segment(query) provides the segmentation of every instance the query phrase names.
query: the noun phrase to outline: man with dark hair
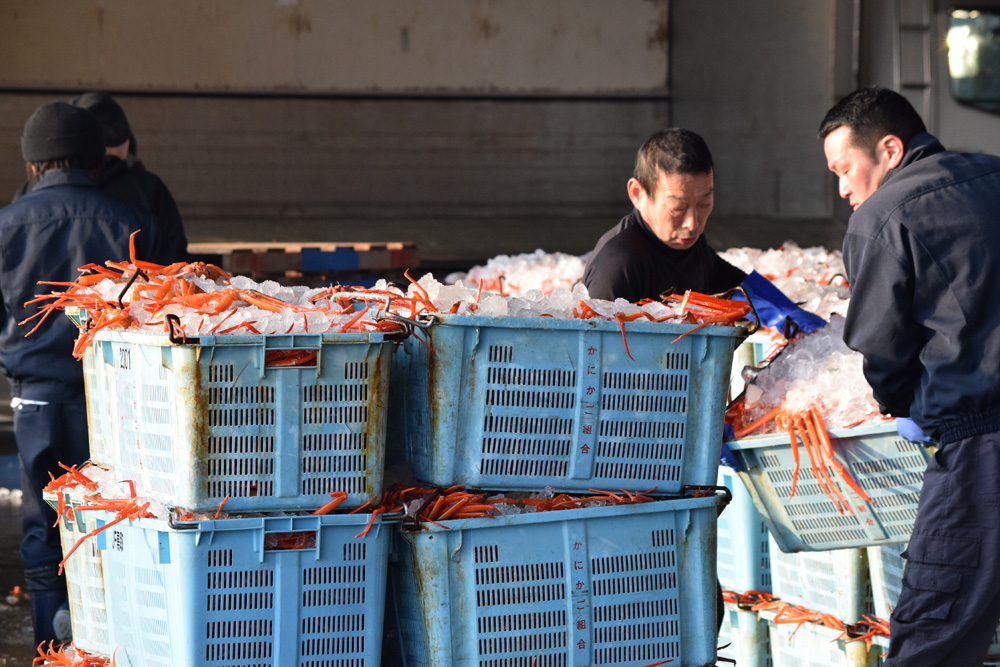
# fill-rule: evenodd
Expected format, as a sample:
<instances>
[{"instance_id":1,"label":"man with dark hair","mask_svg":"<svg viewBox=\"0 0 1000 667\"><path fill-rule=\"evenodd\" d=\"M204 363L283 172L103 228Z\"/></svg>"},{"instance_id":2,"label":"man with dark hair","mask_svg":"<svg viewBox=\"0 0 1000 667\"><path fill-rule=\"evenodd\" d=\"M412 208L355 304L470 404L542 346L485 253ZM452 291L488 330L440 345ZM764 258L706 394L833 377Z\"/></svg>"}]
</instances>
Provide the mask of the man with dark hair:
<instances>
[{"instance_id":1,"label":"man with dark hair","mask_svg":"<svg viewBox=\"0 0 1000 667\"><path fill-rule=\"evenodd\" d=\"M180 213L173 197L164 182L156 175L146 170L133 151L135 141L127 118L121 106L107 92L88 92L70 100L71 104L89 110L101 124L106 154L96 179L99 188L114 197L146 208L156 215L161 236L159 243L163 255L169 263L188 260L187 240ZM15 195L14 201L35 186L29 179Z\"/></svg>"},{"instance_id":2,"label":"man with dark hair","mask_svg":"<svg viewBox=\"0 0 1000 667\"><path fill-rule=\"evenodd\" d=\"M67 316L48 317L31 336L25 336L30 327L18 324L37 312L37 306L24 306L37 293L47 291L38 281L75 281L79 276L78 267L128 258L130 233L141 230L136 239L137 257L155 262L163 262L155 241L158 237L154 215L143 209L114 199L96 188L93 181L100 167L105 148L99 121L88 111L60 101L41 105L26 122L21 141L26 170L35 187L17 201L0 210L0 368L10 383L15 434L21 466L23 529L21 548L36 643L67 639L68 628L54 628L53 623L67 596L65 581L58 568L62 555L55 514L42 499L42 490L52 476L61 474L59 464L78 465L89 458L88 430L82 367L71 355L77 331Z\"/></svg>"},{"instance_id":3,"label":"man with dark hair","mask_svg":"<svg viewBox=\"0 0 1000 667\"><path fill-rule=\"evenodd\" d=\"M671 128L653 134L638 151L633 177L627 182L627 193L635 208L599 240L585 268L584 281L592 297L609 300L620 298L635 302L645 298L658 300L664 291L692 291L714 294L742 285L749 294L764 324L789 332L808 332L826 324L821 318L798 308L756 271L748 275L719 257L702 236L714 203L714 164L706 142L695 132L681 128Z\"/></svg>"},{"instance_id":4,"label":"man with dark hair","mask_svg":"<svg viewBox=\"0 0 1000 667\"><path fill-rule=\"evenodd\" d=\"M671 288L679 293L689 289L705 293L717 293L736 286L747 276L744 272L721 259L709 246L702 234L714 204L714 172L711 154L703 139L691 130L672 128L653 134L639 150L633 176L626 185L628 195L635 208L599 240L585 268L584 281L592 297L610 300L621 297L633 303L647 297L658 301L662 292Z\"/></svg>"},{"instance_id":5,"label":"man with dark hair","mask_svg":"<svg viewBox=\"0 0 1000 667\"><path fill-rule=\"evenodd\" d=\"M899 434L910 441L938 444L926 470L916 520L907 548L901 595L891 615L891 638L886 667L980 666L1000 618L1000 491L1000 311L993 306L1000 291L1000 158L982 154L961 154L945 150L904 97L891 90L874 87L855 91L832 107L819 127L828 166L837 177L839 193L854 209L844 241L844 258L852 293L844 331L846 344L864 355L864 371L883 412L895 416Z\"/></svg>"}]
</instances>

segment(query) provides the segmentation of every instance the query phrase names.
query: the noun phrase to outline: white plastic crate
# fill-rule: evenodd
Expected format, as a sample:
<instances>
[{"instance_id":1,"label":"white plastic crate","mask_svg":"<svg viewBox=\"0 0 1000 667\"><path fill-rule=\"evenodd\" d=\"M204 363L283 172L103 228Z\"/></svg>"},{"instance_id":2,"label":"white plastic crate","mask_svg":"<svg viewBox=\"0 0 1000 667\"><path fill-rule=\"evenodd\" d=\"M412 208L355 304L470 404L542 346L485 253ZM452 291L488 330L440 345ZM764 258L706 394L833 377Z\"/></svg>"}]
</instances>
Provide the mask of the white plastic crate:
<instances>
[{"instance_id":1,"label":"white plastic crate","mask_svg":"<svg viewBox=\"0 0 1000 667\"><path fill-rule=\"evenodd\" d=\"M93 462L114 468L121 479L133 479L140 495L191 511L214 511L225 498L227 511L260 511L317 507L329 500L330 491L347 492L345 506L358 505L381 493L384 463L386 410L392 343L381 333L271 336L207 336L185 345L172 344L167 337L117 331L100 331L84 359ZM316 353L315 364L307 366L270 365L271 356L284 350Z\"/></svg>"},{"instance_id":2,"label":"white plastic crate","mask_svg":"<svg viewBox=\"0 0 1000 667\"><path fill-rule=\"evenodd\" d=\"M78 648L96 654L108 656L111 652L103 575L103 558L93 539L87 539L67 560L64 567L66 577L74 643ZM58 524L63 555L69 552L80 539L96 527L96 511L75 511L76 507L83 504L84 488L60 491L67 509ZM54 508L58 508L58 494L46 492L45 501Z\"/></svg>"},{"instance_id":3,"label":"white plastic crate","mask_svg":"<svg viewBox=\"0 0 1000 667\"><path fill-rule=\"evenodd\" d=\"M774 597L794 605L802 606L820 613L831 614L846 623L856 623L863 615L873 613L872 589L869 579L866 553L864 549L845 549L821 552L782 553L773 543L771 552L772 592Z\"/></svg>"},{"instance_id":4,"label":"white plastic crate","mask_svg":"<svg viewBox=\"0 0 1000 667\"><path fill-rule=\"evenodd\" d=\"M903 573L905 562L901 555L905 548L905 544L878 547L870 547L867 551L871 577L875 615L889 621L891 611L895 606L901 593ZM992 641L987 653L987 660L993 660L1000 659L1000 625L994 632Z\"/></svg>"},{"instance_id":5,"label":"white plastic crate","mask_svg":"<svg viewBox=\"0 0 1000 667\"><path fill-rule=\"evenodd\" d=\"M405 667L547 667L577 665L632 667L665 659L680 665L700 665L715 662L716 635L714 551L715 519L719 498L707 497L615 506L442 522L449 530L425 524L425 532L400 532L396 550L399 561L391 575Z\"/></svg>"},{"instance_id":6,"label":"white plastic crate","mask_svg":"<svg viewBox=\"0 0 1000 667\"><path fill-rule=\"evenodd\" d=\"M742 481L731 468L720 465L717 484L730 489L733 498L718 518L717 535L717 563L719 580L723 588L741 593L751 590L766 592L772 592L770 553L770 542L767 527L757 510Z\"/></svg>"},{"instance_id":7,"label":"white plastic crate","mask_svg":"<svg viewBox=\"0 0 1000 667\"><path fill-rule=\"evenodd\" d=\"M757 612L738 609L734 604L726 604L724 619L718 637L717 665L724 658L734 661L738 667L773 667L770 651L770 643L768 622L760 618Z\"/></svg>"},{"instance_id":8,"label":"white plastic crate","mask_svg":"<svg viewBox=\"0 0 1000 667\"><path fill-rule=\"evenodd\" d=\"M715 483L733 350L744 331L741 327L707 326L672 344L676 337L693 329L694 325L644 322L625 323L625 341L617 321L441 315L430 327L407 339L396 353L393 376L407 384L395 413L403 416L407 455L418 479L438 485L507 490L535 490L549 486L558 490L584 492L591 487L676 494L683 484L710 485Z\"/></svg>"},{"instance_id":9,"label":"white plastic crate","mask_svg":"<svg viewBox=\"0 0 1000 667\"><path fill-rule=\"evenodd\" d=\"M818 483L803 446L799 443L800 463L795 495L789 497L795 465L788 434L778 434L748 437L726 443L744 465L745 471L740 474L772 536L782 551L823 550L863 547L905 542L911 533L929 452L924 446L907 441L897 435L894 421L872 426L867 425L830 431L832 447L837 459L875 504L864 501L845 483L831 466L827 466L831 478L854 509L854 513L840 512Z\"/></svg>"},{"instance_id":10,"label":"white plastic crate","mask_svg":"<svg viewBox=\"0 0 1000 667\"><path fill-rule=\"evenodd\" d=\"M768 619L773 667L879 667L883 661L883 649L875 643L870 648L863 640L850 641L840 636L840 631L813 623L798 624L792 623L774 624L772 614L763 611L761 616Z\"/></svg>"},{"instance_id":11,"label":"white plastic crate","mask_svg":"<svg viewBox=\"0 0 1000 667\"><path fill-rule=\"evenodd\" d=\"M369 533L357 539L371 515L345 515L264 517L232 519L185 524L186 529L170 528L168 522L150 519L119 523L98 534L98 546L104 555L107 604L116 663L121 667L376 667L380 662L388 553L391 529L377 518ZM283 539L297 548L275 548L277 539Z\"/></svg>"}]
</instances>

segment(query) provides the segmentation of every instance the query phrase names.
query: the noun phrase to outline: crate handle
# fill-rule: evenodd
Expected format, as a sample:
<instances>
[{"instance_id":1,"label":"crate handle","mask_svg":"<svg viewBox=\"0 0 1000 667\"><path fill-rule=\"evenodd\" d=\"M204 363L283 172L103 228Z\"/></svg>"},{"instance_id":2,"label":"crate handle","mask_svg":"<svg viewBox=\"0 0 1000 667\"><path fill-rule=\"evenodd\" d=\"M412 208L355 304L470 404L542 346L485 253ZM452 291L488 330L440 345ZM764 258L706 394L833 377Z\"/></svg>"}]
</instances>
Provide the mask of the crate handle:
<instances>
[{"instance_id":1,"label":"crate handle","mask_svg":"<svg viewBox=\"0 0 1000 667\"><path fill-rule=\"evenodd\" d=\"M195 521L180 521L179 516L179 511L176 507L170 509L170 512L167 518L168 527L174 530L194 530L199 528L199 522Z\"/></svg>"},{"instance_id":2,"label":"crate handle","mask_svg":"<svg viewBox=\"0 0 1000 667\"><path fill-rule=\"evenodd\" d=\"M732 493L729 487L709 485L704 486L698 485L682 485L680 488L680 498L698 498L713 495L719 496L724 498L724 504L729 504L732 499Z\"/></svg>"},{"instance_id":3,"label":"crate handle","mask_svg":"<svg viewBox=\"0 0 1000 667\"><path fill-rule=\"evenodd\" d=\"M139 276L140 276L147 282L149 282L148 276L140 269L136 267L134 272L121 291L118 297L118 301L120 308L124 310L125 308L123 301L124 296Z\"/></svg>"},{"instance_id":4,"label":"crate handle","mask_svg":"<svg viewBox=\"0 0 1000 667\"><path fill-rule=\"evenodd\" d=\"M754 317L754 326L747 332L747 336L751 335L759 330L761 326L760 319L755 307L750 297L746 291L742 286L737 286L715 296L724 299L729 299L737 292L741 294L747 303L749 305Z\"/></svg>"},{"instance_id":5,"label":"crate handle","mask_svg":"<svg viewBox=\"0 0 1000 667\"><path fill-rule=\"evenodd\" d=\"M436 315L432 314L422 314L417 317L422 318L426 317L426 319L415 319L407 318L396 313L387 313L389 318L416 328L427 329L431 327L438 319Z\"/></svg>"},{"instance_id":6,"label":"crate handle","mask_svg":"<svg viewBox=\"0 0 1000 667\"><path fill-rule=\"evenodd\" d=\"M283 551L316 550L319 536L316 529L264 532L264 552Z\"/></svg>"},{"instance_id":7,"label":"crate handle","mask_svg":"<svg viewBox=\"0 0 1000 667\"><path fill-rule=\"evenodd\" d=\"M200 345L200 337L189 337L185 335L181 326L179 317L175 314L165 314L165 320L167 324L168 340L175 345L183 345L187 344L194 345ZM180 333L178 336L178 330Z\"/></svg>"}]
</instances>

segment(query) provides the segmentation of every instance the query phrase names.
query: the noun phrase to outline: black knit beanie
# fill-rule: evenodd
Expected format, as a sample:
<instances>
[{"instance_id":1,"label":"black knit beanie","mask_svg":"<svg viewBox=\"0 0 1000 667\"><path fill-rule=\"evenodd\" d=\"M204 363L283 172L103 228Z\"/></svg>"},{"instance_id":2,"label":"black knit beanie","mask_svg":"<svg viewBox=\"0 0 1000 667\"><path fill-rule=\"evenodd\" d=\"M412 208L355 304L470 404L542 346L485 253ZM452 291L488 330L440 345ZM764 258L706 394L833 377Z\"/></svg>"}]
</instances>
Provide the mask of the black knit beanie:
<instances>
[{"instance_id":1,"label":"black knit beanie","mask_svg":"<svg viewBox=\"0 0 1000 667\"><path fill-rule=\"evenodd\" d=\"M100 158L106 153L100 124L96 117L87 110L62 102L51 102L42 105L30 116L25 125L21 139L22 156L26 162L36 162L66 158Z\"/></svg>"},{"instance_id":2,"label":"black knit beanie","mask_svg":"<svg viewBox=\"0 0 1000 667\"><path fill-rule=\"evenodd\" d=\"M118 146L130 138L131 130L124 111L110 95L104 92L89 92L70 100L71 104L88 110L95 115L101 124L103 130L105 146Z\"/></svg>"}]
</instances>

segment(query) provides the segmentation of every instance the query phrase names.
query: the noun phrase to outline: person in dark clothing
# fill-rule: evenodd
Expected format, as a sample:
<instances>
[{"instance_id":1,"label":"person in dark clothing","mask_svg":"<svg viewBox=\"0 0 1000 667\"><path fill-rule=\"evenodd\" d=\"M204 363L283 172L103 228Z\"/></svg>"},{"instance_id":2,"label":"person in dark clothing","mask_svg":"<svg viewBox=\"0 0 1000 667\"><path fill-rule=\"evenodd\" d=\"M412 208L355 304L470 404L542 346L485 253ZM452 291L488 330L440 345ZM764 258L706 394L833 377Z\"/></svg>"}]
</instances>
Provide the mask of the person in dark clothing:
<instances>
[{"instance_id":1,"label":"person in dark clothing","mask_svg":"<svg viewBox=\"0 0 1000 667\"><path fill-rule=\"evenodd\" d=\"M864 373L884 414L894 415L901 437L938 446L926 469L913 531L906 549L901 595L890 617L891 638L885 667L981 666L1000 616L1000 492L1000 311L994 306L1000 291L1000 157L947 151L926 129L920 116L900 93L873 86L852 92L830 109L819 128L829 169L838 177L839 193L853 208L842 250L852 292L844 330L845 342L864 356Z\"/></svg>"},{"instance_id":2,"label":"person in dark clothing","mask_svg":"<svg viewBox=\"0 0 1000 667\"><path fill-rule=\"evenodd\" d=\"M124 111L109 94L102 92L89 92L72 99L70 103L90 111L101 123L106 152L97 180L98 187L113 197L142 206L156 215L161 235L159 244L164 255L171 262L191 260L186 247L188 243L179 210L173 197L164 182L155 174L148 171L135 155L133 148L135 140ZM14 201L34 187L34 183L28 179L15 195Z\"/></svg>"},{"instance_id":3,"label":"person in dark clothing","mask_svg":"<svg viewBox=\"0 0 1000 667\"><path fill-rule=\"evenodd\" d=\"M714 168L711 155L703 139L691 130L673 128L654 134L639 151L633 176L626 185L627 193L635 208L599 240L585 268L584 281L592 297L610 300L621 298L634 302L644 298L659 300L661 292L670 289L680 293L688 289L704 293L716 293L737 286L747 274L721 259L710 247L702 235L714 204Z\"/></svg>"},{"instance_id":4,"label":"person in dark clothing","mask_svg":"<svg viewBox=\"0 0 1000 667\"><path fill-rule=\"evenodd\" d=\"M137 255L162 264L155 217L146 210L115 199L100 191L92 180L100 167L105 148L99 122L89 111L60 101L41 105L26 122L21 142L27 173L36 186L17 201L0 210L0 369L10 384L14 417L14 433L21 465L23 530L21 548L36 643L66 639L66 629L57 630L53 623L67 596L65 580L58 568L62 556L55 512L43 501L42 490L52 476L62 474L58 464L79 465L89 458L88 430L82 366L71 356L77 331L67 316L50 316L29 336L25 335L32 327L18 324L37 312L38 305L24 306L40 290L38 281L75 281L79 276L78 267L129 258L129 235L141 229L136 239Z\"/></svg>"},{"instance_id":5,"label":"person in dark clothing","mask_svg":"<svg viewBox=\"0 0 1000 667\"><path fill-rule=\"evenodd\" d=\"M706 142L697 134L684 128L671 128L652 135L638 151L633 177L627 183L627 193L635 208L599 240L585 267L584 282L592 297L607 300L622 298L634 303L642 299L660 300L666 290L681 293L688 290L712 295L741 285L750 296L764 325L777 327L782 330L806 333L826 324L821 318L798 308L758 272L747 274L719 257L702 236L714 204L714 164Z\"/></svg>"}]
</instances>

